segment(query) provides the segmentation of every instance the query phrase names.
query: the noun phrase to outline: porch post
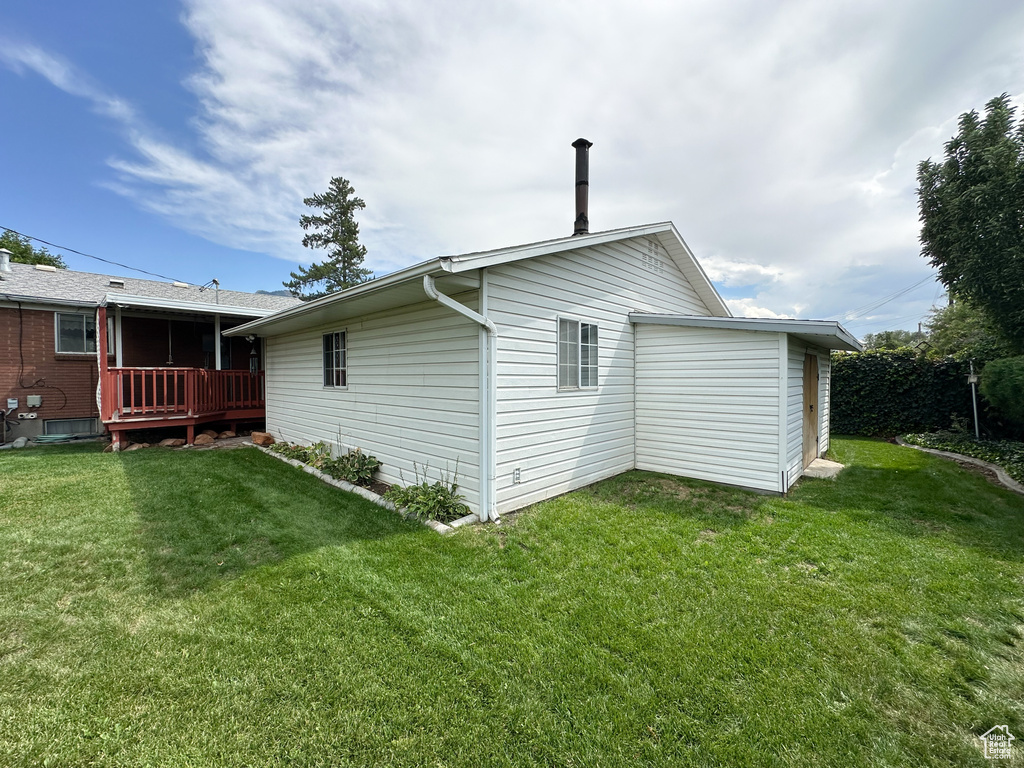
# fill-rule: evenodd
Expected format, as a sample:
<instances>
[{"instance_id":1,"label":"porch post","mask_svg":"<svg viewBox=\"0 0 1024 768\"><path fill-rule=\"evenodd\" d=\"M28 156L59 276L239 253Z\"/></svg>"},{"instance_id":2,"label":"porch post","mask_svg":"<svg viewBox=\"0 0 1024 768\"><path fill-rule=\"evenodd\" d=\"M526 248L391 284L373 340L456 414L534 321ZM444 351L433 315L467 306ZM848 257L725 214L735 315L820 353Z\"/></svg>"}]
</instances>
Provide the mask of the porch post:
<instances>
[{"instance_id":1,"label":"porch post","mask_svg":"<svg viewBox=\"0 0 1024 768\"><path fill-rule=\"evenodd\" d=\"M215 364L215 370L221 370L222 365L221 352L221 318L219 314L214 314L214 328Z\"/></svg>"},{"instance_id":2,"label":"porch post","mask_svg":"<svg viewBox=\"0 0 1024 768\"><path fill-rule=\"evenodd\" d=\"M116 367L123 367L123 362L122 314L122 309L120 305L115 305L115 363Z\"/></svg>"}]
</instances>

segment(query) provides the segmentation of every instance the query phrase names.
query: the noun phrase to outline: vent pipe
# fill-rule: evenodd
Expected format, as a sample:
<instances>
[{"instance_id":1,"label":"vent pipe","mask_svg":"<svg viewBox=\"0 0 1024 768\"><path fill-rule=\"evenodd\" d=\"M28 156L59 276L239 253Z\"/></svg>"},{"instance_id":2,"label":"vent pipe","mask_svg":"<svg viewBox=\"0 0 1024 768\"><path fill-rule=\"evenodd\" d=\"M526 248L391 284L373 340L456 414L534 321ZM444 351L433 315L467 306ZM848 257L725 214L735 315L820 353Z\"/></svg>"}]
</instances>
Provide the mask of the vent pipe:
<instances>
[{"instance_id":1,"label":"vent pipe","mask_svg":"<svg viewBox=\"0 0 1024 768\"><path fill-rule=\"evenodd\" d=\"M13 254L8 250L0 247L0 272L8 273L12 272L10 265L10 259Z\"/></svg>"},{"instance_id":2,"label":"vent pipe","mask_svg":"<svg viewBox=\"0 0 1024 768\"><path fill-rule=\"evenodd\" d=\"M594 144L583 138L578 138L572 145L576 150L576 180L575 185L576 207L576 217L574 227L574 236L589 233L588 201L589 193L589 148Z\"/></svg>"}]
</instances>

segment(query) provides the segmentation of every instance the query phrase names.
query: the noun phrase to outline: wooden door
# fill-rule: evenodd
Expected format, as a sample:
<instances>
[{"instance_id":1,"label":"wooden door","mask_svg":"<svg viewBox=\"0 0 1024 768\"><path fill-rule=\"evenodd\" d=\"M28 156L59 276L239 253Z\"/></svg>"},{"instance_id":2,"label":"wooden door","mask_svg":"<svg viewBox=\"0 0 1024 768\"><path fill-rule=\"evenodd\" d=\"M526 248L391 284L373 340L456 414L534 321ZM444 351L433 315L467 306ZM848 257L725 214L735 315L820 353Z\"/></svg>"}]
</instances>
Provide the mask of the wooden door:
<instances>
[{"instance_id":1,"label":"wooden door","mask_svg":"<svg viewBox=\"0 0 1024 768\"><path fill-rule=\"evenodd\" d=\"M816 355L806 353L804 362L803 375L803 466L805 467L818 457L818 427L819 423L818 382L818 360Z\"/></svg>"}]
</instances>

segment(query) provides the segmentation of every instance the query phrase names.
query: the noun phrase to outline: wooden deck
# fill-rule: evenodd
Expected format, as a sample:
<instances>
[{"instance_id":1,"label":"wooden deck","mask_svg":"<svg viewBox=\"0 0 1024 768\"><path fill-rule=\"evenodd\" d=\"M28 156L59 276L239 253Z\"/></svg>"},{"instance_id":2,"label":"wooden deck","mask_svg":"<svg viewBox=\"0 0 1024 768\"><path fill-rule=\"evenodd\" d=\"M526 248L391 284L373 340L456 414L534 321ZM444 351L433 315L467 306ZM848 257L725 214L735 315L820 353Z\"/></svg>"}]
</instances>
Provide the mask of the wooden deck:
<instances>
[{"instance_id":1,"label":"wooden deck","mask_svg":"<svg viewBox=\"0 0 1024 768\"><path fill-rule=\"evenodd\" d=\"M195 425L214 422L227 422L232 425L244 421L263 419L265 415L264 372L254 374L243 370L224 370L218 371L194 368L113 367L101 371L101 419L113 436L115 446L120 446L123 431L165 427L186 427L188 443L193 443Z\"/></svg>"}]
</instances>

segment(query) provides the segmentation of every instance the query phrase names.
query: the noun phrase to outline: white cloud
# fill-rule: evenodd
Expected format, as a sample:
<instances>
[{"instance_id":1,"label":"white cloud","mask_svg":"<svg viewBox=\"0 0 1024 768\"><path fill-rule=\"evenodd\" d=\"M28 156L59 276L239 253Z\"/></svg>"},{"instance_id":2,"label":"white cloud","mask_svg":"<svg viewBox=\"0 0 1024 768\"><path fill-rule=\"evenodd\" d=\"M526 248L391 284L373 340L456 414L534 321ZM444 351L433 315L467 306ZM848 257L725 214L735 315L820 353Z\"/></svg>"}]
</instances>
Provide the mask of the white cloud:
<instances>
[{"instance_id":1,"label":"white cloud","mask_svg":"<svg viewBox=\"0 0 1024 768\"><path fill-rule=\"evenodd\" d=\"M198 155L154 137L127 106L39 49L4 54L9 66L29 67L126 126L131 154L114 160L112 186L177 225L218 243L308 261L296 227L303 197L324 190L331 175L345 175L368 204L361 221L370 266L381 273L432 255L507 245L571 233L573 214L571 141L581 134L595 142L591 162L591 220L594 230L672 219L718 285L751 298L733 298L734 312L756 316L833 315L922 278L930 270L918 254L915 168L919 160L940 154L959 113L1005 90L1024 92L1022 9L1012 5L969 14L956 2L859 0L722 3L594 0L584 6L565 0L476 5L458 0L351 0L317 3L294 0L187 0L183 23L195 39L199 66L187 80L197 99L193 124Z\"/></svg>"}]
</instances>

